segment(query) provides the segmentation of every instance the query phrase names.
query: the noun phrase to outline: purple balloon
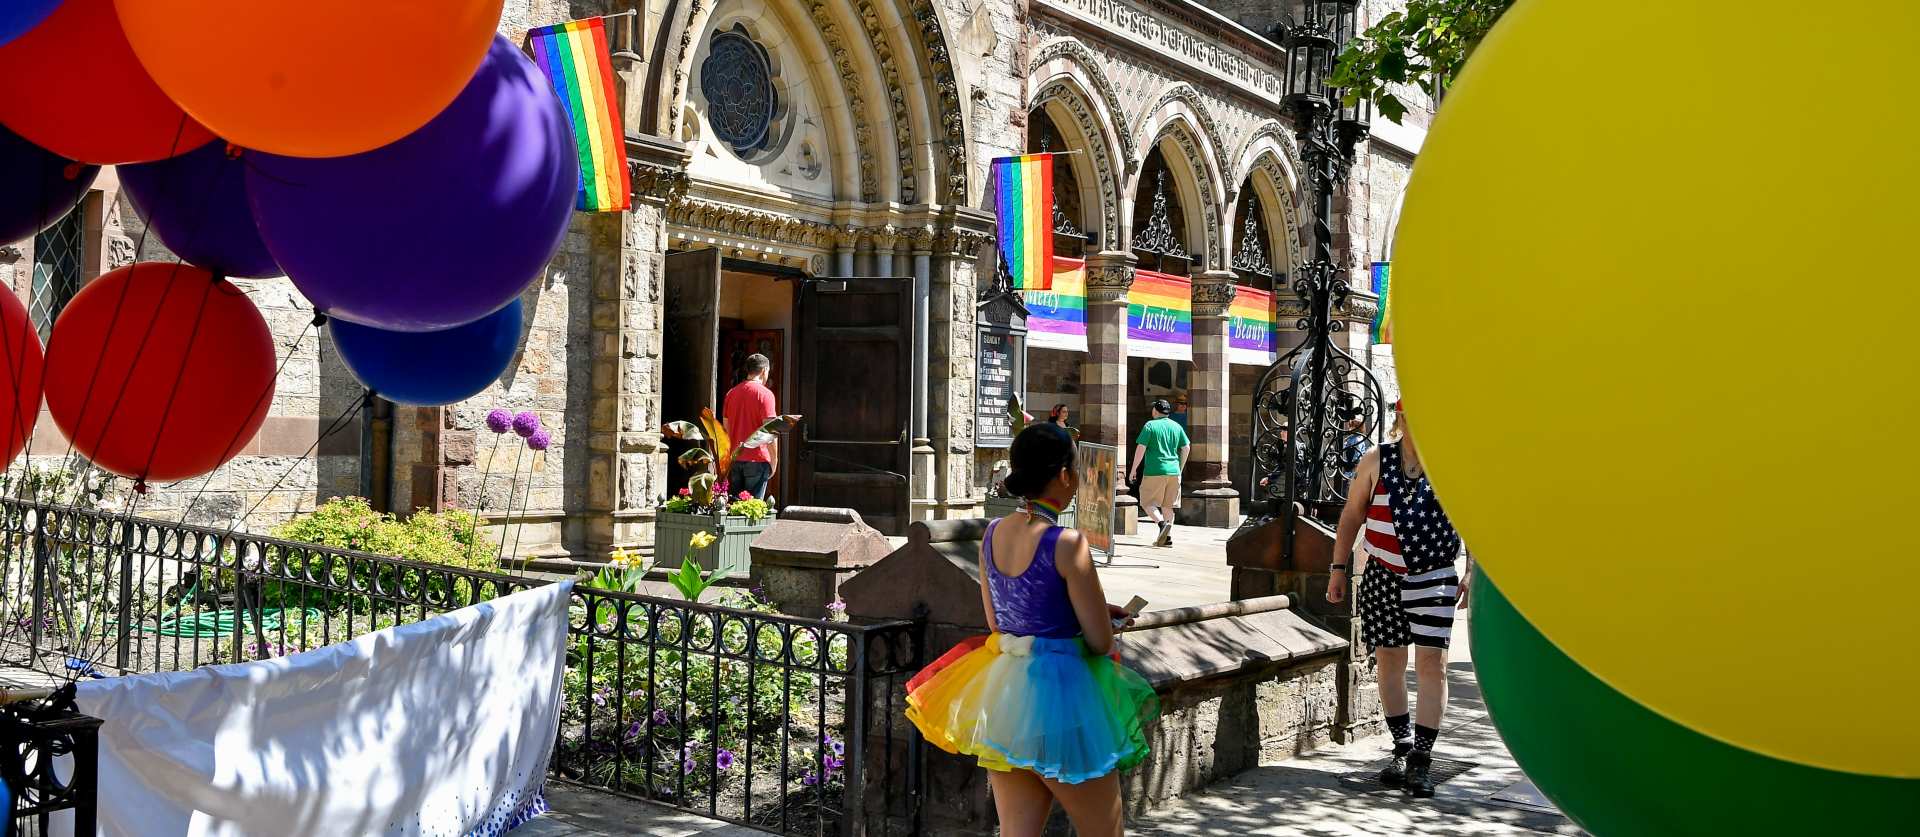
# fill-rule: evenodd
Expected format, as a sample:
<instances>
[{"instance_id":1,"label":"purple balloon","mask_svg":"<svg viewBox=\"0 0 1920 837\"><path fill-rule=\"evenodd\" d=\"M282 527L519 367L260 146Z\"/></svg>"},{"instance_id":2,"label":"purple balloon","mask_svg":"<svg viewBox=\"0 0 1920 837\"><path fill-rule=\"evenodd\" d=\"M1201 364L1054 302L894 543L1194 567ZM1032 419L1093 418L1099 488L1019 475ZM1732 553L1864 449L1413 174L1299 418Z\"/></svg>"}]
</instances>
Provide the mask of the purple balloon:
<instances>
[{"instance_id":1,"label":"purple balloon","mask_svg":"<svg viewBox=\"0 0 1920 837\"><path fill-rule=\"evenodd\" d=\"M226 142L211 142L190 153L154 162L116 167L135 210L164 245L183 260L221 276L247 278L279 277L283 273L260 237L247 196L244 157L229 154Z\"/></svg>"},{"instance_id":2,"label":"purple balloon","mask_svg":"<svg viewBox=\"0 0 1920 837\"><path fill-rule=\"evenodd\" d=\"M340 158L308 159L252 153L246 182L260 231L274 257L316 308L332 317L392 331L434 331L471 323L506 306L537 278L562 241L570 219L579 177L577 156L566 112L530 59L498 35L474 77L450 106L415 133L375 150Z\"/></svg>"},{"instance_id":3,"label":"purple balloon","mask_svg":"<svg viewBox=\"0 0 1920 837\"><path fill-rule=\"evenodd\" d=\"M79 202L98 174L100 167L81 164L39 147L0 126L0 245L29 238L63 216Z\"/></svg>"}]
</instances>

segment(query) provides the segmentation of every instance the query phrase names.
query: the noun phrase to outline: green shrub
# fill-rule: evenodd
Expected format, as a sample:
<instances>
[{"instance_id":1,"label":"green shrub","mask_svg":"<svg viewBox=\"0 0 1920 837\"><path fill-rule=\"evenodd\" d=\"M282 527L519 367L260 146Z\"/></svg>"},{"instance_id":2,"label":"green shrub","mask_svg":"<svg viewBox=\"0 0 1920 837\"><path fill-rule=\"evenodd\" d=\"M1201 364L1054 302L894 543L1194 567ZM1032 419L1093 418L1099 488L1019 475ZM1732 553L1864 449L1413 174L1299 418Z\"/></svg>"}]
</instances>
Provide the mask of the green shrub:
<instances>
[{"instance_id":1,"label":"green shrub","mask_svg":"<svg viewBox=\"0 0 1920 837\"><path fill-rule=\"evenodd\" d=\"M475 532L473 513L463 510L432 512L422 510L403 520L371 508L363 497L339 497L322 504L313 511L274 528L274 538L479 571L497 572L496 546L490 537ZM301 584L273 584L267 591L268 602L367 612L373 601L367 596ZM404 589L410 592L423 579L420 573L364 565L351 568L364 588L378 574L383 589L394 592ZM430 592L458 605L472 598L471 583L456 578L450 590L445 579L429 572L423 576ZM288 573L318 575L326 562L324 555L286 555ZM328 575L334 588L347 588L350 570L345 561L335 560Z\"/></svg>"}]
</instances>

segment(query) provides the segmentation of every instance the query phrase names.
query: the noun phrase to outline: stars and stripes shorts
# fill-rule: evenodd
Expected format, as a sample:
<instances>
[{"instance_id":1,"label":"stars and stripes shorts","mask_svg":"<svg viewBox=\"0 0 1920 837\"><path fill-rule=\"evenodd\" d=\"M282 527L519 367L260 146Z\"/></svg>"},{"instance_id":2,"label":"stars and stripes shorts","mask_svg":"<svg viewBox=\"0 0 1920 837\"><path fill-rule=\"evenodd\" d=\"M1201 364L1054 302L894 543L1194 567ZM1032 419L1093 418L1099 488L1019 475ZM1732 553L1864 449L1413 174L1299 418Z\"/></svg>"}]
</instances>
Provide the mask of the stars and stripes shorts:
<instances>
[{"instance_id":1,"label":"stars and stripes shorts","mask_svg":"<svg viewBox=\"0 0 1920 837\"><path fill-rule=\"evenodd\" d=\"M1425 572L1402 575L1389 570L1379 563L1370 561L1361 581L1357 603L1362 622L1362 637L1369 650L1379 647L1404 647L1410 644L1444 649L1448 647L1457 603L1459 577L1456 569L1451 565Z\"/></svg>"}]
</instances>

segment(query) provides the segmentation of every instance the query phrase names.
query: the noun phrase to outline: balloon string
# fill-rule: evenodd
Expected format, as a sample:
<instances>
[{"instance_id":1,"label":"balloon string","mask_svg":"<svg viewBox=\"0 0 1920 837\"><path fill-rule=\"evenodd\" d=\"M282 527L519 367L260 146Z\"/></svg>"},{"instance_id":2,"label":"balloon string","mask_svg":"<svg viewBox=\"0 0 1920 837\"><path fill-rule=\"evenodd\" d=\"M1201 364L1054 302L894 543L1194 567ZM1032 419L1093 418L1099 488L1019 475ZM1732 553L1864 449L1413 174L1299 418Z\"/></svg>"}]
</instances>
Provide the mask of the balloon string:
<instances>
[{"instance_id":1,"label":"balloon string","mask_svg":"<svg viewBox=\"0 0 1920 837\"><path fill-rule=\"evenodd\" d=\"M527 514L530 507L531 491L534 480L534 471L542 460L541 456L537 452L528 468L528 480L523 492L522 507L515 530L514 547L516 558L524 574L526 566L526 560L520 556L519 551L521 536L524 532ZM503 529L503 543L505 533Z\"/></svg>"},{"instance_id":2,"label":"balloon string","mask_svg":"<svg viewBox=\"0 0 1920 837\"><path fill-rule=\"evenodd\" d=\"M287 352L280 360L272 377L247 414L251 416L274 392L275 384L298 351L300 345L325 318L317 314L311 323L287 346ZM220 468L226 468L232 456L244 440L246 433L246 422L241 422L220 457ZM179 522L187 522L193 507L204 495L212 481L210 474L181 511ZM177 482L165 486L171 489Z\"/></svg>"},{"instance_id":3,"label":"balloon string","mask_svg":"<svg viewBox=\"0 0 1920 837\"><path fill-rule=\"evenodd\" d=\"M225 281L216 274L212 283L207 284L191 327L185 349L182 354L181 368L171 386L156 428L148 456L142 464L137 486L143 486L157 453L184 378L185 368L190 359L207 306L208 299L213 289ZM252 412L241 417L240 426L244 429ZM254 408L258 410L258 400Z\"/></svg>"}]
</instances>

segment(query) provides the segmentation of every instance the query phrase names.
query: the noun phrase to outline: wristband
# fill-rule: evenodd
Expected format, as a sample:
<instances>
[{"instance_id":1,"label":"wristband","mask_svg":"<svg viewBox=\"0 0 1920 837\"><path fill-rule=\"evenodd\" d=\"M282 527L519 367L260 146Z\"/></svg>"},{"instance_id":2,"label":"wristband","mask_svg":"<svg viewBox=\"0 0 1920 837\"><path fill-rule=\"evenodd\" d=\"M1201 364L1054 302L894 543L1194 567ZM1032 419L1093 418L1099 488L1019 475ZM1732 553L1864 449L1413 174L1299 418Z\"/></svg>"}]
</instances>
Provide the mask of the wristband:
<instances>
[{"instance_id":1,"label":"wristband","mask_svg":"<svg viewBox=\"0 0 1920 837\"><path fill-rule=\"evenodd\" d=\"M1335 571L1346 572L1348 569L1348 565L1342 564L1337 564L1330 567L1330 572Z\"/></svg>"}]
</instances>

